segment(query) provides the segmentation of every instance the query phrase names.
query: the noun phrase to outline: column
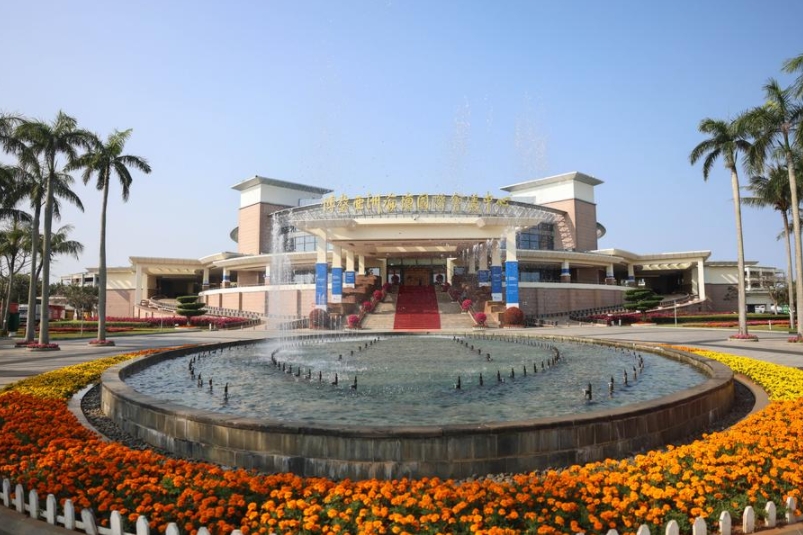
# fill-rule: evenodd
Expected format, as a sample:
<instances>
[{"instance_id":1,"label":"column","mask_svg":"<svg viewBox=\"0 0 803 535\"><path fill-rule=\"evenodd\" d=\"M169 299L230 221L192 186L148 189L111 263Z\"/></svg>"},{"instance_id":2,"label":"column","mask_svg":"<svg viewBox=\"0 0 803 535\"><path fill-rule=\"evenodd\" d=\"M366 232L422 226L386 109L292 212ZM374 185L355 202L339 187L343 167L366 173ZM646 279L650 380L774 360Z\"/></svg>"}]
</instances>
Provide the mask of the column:
<instances>
[{"instance_id":1,"label":"column","mask_svg":"<svg viewBox=\"0 0 803 535\"><path fill-rule=\"evenodd\" d=\"M468 254L467 262L468 268L468 274L477 274L476 263L476 257L475 253L477 248L475 246Z\"/></svg>"},{"instance_id":2,"label":"column","mask_svg":"<svg viewBox=\"0 0 803 535\"><path fill-rule=\"evenodd\" d=\"M614 272L614 268L613 264L609 264L606 268L606 273L605 284L608 285L615 285L616 281Z\"/></svg>"},{"instance_id":3,"label":"column","mask_svg":"<svg viewBox=\"0 0 803 535\"><path fill-rule=\"evenodd\" d=\"M230 277L228 269L224 267L222 273L222 282L221 287L224 288L228 288L230 284Z\"/></svg>"},{"instance_id":4,"label":"column","mask_svg":"<svg viewBox=\"0 0 803 535\"><path fill-rule=\"evenodd\" d=\"M365 273L366 265L365 256L363 255L358 255L358 265L357 269L360 273L364 275Z\"/></svg>"},{"instance_id":5,"label":"column","mask_svg":"<svg viewBox=\"0 0 803 535\"><path fill-rule=\"evenodd\" d=\"M209 268L204 268L203 270L202 281L202 291L205 291L209 289L210 285L209 279L210 273Z\"/></svg>"},{"instance_id":6,"label":"column","mask_svg":"<svg viewBox=\"0 0 803 535\"><path fill-rule=\"evenodd\" d=\"M506 308L519 307L519 277L517 256L516 243L516 232L514 228L506 232L506 255L505 270L506 292Z\"/></svg>"},{"instance_id":7,"label":"column","mask_svg":"<svg viewBox=\"0 0 803 535\"><path fill-rule=\"evenodd\" d=\"M627 267L627 286L635 287L636 285L635 275L634 270L634 265L632 264L628 264Z\"/></svg>"},{"instance_id":8,"label":"column","mask_svg":"<svg viewBox=\"0 0 803 535\"><path fill-rule=\"evenodd\" d=\"M356 283L355 268L355 258L354 251L350 249L346 251L346 266L344 286L346 288L354 288Z\"/></svg>"},{"instance_id":9,"label":"column","mask_svg":"<svg viewBox=\"0 0 803 535\"><path fill-rule=\"evenodd\" d=\"M455 258L447 258L446 265L446 281L451 287L452 283L453 275L455 260Z\"/></svg>"},{"instance_id":10,"label":"column","mask_svg":"<svg viewBox=\"0 0 803 535\"><path fill-rule=\"evenodd\" d=\"M332 292L331 301L334 303L342 303L343 274L342 263L342 248L339 246L333 246L332 255Z\"/></svg>"},{"instance_id":11,"label":"column","mask_svg":"<svg viewBox=\"0 0 803 535\"><path fill-rule=\"evenodd\" d=\"M139 306L143 298L142 295L142 283L143 285L142 276L142 266L137 263L135 273L135 294L134 298L135 302L135 306Z\"/></svg>"},{"instance_id":12,"label":"column","mask_svg":"<svg viewBox=\"0 0 803 535\"><path fill-rule=\"evenodd\" d=\"M325 310L327 309L328 277L327 250L327 240L318 236L316 239L316 253L315 276L315 297L314 308Z\"/></svg>"},{"instance_id":13,"label":"column","mask_svg":"<svg viewBox=\"0 0 803 535\"><path fill-rule=\"evenodd\" d=\"M571 283L571 274L568 260L564 260L562 263L560 279L561 283Z\"/></svg>"},{"instance_id":14,"label":"column","mask_svg":"<svg viewBox=\"0 0 803 535\"><path fill-rule=\"evenodd\" d=\"M264 283L266 286L271 284L271 267L269 263L265 266L264 279Z\"/></svg>"},{"instance_id":15,"label":"column","mask_svg":"<svg viewBox=\"0 0 803 535\"><path fill-rule=\"evenodd\" d=\"M706 299L705 285L704 264L704 260L700 259L697 263L697 291L699 299L703 301Z\"/></svg>"},{"instance_id":16,"label":"column","mask_svg":"<svg viewBox=\"0 0 803 535\"><path fill-rule=\"evenodd\" d=\"M387 263L387 259L378 259L380 264L380 273L381 281L383 281L383 285L385 282L389 282L388 280Z\"/></svg>"},{"instance_id":17,"label":"column","mask_svg":"<svg viewBox=\"0 0 803 535\"><path fill-rule=\"evenodd\" d=\"M491 245L491 268L490 272L491 280L491 296L492 300L501 302L503 300L502 269L500 246L499 240L494 240Z\"/></svg>"},{"instance_id":18,"label":"column","mask_svg":"<svg viewBox=\"0 0 803 535\"><path fill-rule=\"evenodd\" d=\"M491 285L490 280L490 271L488 268L488 244L483 244L479 246L480 255L479 259L478 282L480 287L486 287Z\"/></svg>"}]
</instances>

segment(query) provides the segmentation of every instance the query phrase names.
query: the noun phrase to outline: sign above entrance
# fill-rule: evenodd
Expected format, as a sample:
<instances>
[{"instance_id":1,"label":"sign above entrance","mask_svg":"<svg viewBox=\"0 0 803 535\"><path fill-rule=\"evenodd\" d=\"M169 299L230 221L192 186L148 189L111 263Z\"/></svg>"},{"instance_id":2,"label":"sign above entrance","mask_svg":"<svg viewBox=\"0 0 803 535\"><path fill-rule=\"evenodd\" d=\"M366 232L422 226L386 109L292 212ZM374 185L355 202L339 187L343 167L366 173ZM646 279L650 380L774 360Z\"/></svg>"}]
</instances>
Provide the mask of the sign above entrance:
<instances>
[{"instance_id":1,"label":"sign above entrance","mask_svg":"<svg viewBox=\"0 0 803 535\"><path fill-rule=\"evenodd\" d=\"M483 215L500 215L509 205L510 197L496 198L487 193L483 198L476 194L471 195L421 194L416 195L410 194L400 195L392 194L380 195L369 194L365 196L359 195L349 197L344 194L338 197L334 195L324 198L321 205L322 210L325 214L345 216L367 216L409 214L460 214Z\"/></svg>"}]
</instances>

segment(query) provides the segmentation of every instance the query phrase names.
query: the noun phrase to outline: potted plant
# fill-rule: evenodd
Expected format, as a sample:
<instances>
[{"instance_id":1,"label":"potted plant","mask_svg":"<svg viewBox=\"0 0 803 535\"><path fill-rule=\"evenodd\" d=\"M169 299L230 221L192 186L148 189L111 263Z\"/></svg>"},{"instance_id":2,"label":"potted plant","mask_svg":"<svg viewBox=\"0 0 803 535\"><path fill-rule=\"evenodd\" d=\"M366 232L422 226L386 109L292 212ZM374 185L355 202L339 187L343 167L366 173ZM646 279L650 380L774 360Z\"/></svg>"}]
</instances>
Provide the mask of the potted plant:
<instances>
[{"instance_id":1,"label":"potted plant","mask_svg":"<svg viewBox=\"0 0 803 535\"><path fill-rule=\"evenodd\" d=\"M347 322L349 330L350 329L358 329L360 325L360 318L357 314L352 314L347 317Z\"/></svg>"},{"instance_id":2,"label":"potted plant","mask_svg":"<svg viewBox=\"0 0 803 535\"><path fill-rule=\"evenodd\" d=\"M483 312L479 312L474 315L474 320L476 324L476 326L480 328L484 328L488 326L486 325L487 319L487 315Z\"/></svg>"},{"instance_id":3,"label":"potted plant","mask_svg":"<svg viewBox=\"0 0 803 535\"><path fill-rule=\"evenodd\" d=\"M473 304L471 299L464 299L461 304L461 308L464 313L467 313Z\"/></svg>"}]
</instances>

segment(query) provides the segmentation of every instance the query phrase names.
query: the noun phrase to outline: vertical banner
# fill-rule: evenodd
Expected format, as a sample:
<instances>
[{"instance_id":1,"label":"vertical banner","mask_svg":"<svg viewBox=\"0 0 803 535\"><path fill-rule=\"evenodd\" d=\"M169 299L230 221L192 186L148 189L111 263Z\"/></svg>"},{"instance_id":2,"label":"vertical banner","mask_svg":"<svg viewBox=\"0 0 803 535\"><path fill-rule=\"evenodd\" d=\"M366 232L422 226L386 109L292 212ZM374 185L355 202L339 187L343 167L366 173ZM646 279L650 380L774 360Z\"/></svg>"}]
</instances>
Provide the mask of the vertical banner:
<instances>
[{"instance_id":1,"label":"vertical banner","mask_svg":"<svg viewBox=\"0 0 803 535\"><path fill-rule=\"evenodd\" d=\"M316 263L315 268L315 286L316 290L315 297L315 307L326 310L327 306L327 287L328 267L327 263Z\"/></svg>"},{"instance_id":2,"label":"vertical banner","mask_svg":"<svg viewBox=\"0 0 803 535\"><path fill-rule=\"evenodd\" d=\"M519 307L519 284L518 261L505 261L506 283L506 303L508 308L513 307Z\"/></svg>"},{"instance_id":3,"label":"vertical banner","mask_svg":"<svg viewBox=\"0 0 803 535\"><path fill-rule=\"evenodd\" d=\"M481 287L485 287L490 286L490 271L486 269L479 269L478 272L478 285Z\"/></svg>"},{"instance_id":4,"label":"vertical banner","mask_svg":"<svg viewBox=\"0 0 803 535\"><path fill-rule=\"evenodd\" d=\"M491 283L492 301L503 301L502 287L503 289L502 280L502 265L491 265Z\"/></svg>"},{"instance_id":5,"label":"vertical banner","mask_svg":"<svg viewBox=\"0 0 803 535\"><path fill-rule=\"evenodd\" d=\"M345 283L344 287L351 288L355 287L356 279L355 275L355 271L346 271L345 274Z\"/></svg>"},{"instance_id":6,"label":"vertical banner","mask_svg":"<svg viewBox=\"0 0 803 535\"><path fill-rule=\"evenodd\" d=\"M343 271L342 267L332 267L332 297L331 301L334 303L342 303L343 276Z\"/></svg>"}]
</instances>

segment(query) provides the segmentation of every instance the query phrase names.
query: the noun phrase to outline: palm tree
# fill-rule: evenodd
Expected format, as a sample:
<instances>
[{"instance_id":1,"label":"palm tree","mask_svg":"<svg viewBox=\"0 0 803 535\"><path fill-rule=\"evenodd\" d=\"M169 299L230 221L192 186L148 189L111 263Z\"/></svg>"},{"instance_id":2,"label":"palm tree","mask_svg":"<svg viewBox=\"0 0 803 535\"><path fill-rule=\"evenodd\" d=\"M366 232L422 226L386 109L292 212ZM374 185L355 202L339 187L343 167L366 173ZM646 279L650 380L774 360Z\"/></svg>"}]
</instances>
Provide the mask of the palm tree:
<instances>
[{"instance_id":1,"label":"palm tree","mask_svg":"<svg viewBox=\"0 0 803 535\"><path fill-rule=\"evenodd\" d=\"M54 199L59 175L59 158L64 155L67 165L79 157L79 149L90 147L94 136L89 132L79 128L75 119L60 111L52 123L37 121L25 121L16 128L15 135L28 145L31 152L41 160L44 183L44 210L43 233L42 303L43 311L40 324L39 345L49 345L49 313L48 315L51 240ZM39 244L32 244L32 251L37 249ZM28 308L31 313L35 312L35 308Z\"/></svg>"},{"instance_id":2,"label":"palm tree","mask_svg":"<svg viewBox=\"0 0 803 535\"><path fill-rule=\"evenodd\" d=\"M787 261L787 285L790 315L790 329L794 329L796 324L795 319L795 305L794 274L791 249L789 213L791 209L791 192L788 186L788 173L785 165L781 163L775 163L767 168L766 175L758 175L750 177L750 184L746 187L754 196L741 198L745 205L761 208L770 207L779 212L783 221L783 238L785 242ZM800 155L796 153L795 164L800 170L801 162Z\"/></svg>"},{"instance_id":3,"label":"palm tree","mask_svg":"<svg viewBox=\"0 0 803 535\"><path fill-rule=\"evenodd\" d=\"M42 253L41 249L39 231L42 210L45 200L47 177L42 175L42 166L36 165L28 172L20 172L18 183L25 191L31 207L31 237L29 241L31 245L31 266L40 266L31 272L31 280L29 288L28 303L29 310L35 310L39 276L43 265L39 259ZM75 192L70 189L70 185L74 182L73 178L65 173L60 172L55 174L52 184L53 194L53 216L56 220L60 219L60 199L62 198L77 207L80 211L84 210L83 204ZM35 337L35 321L28 321L26 325L25 342L33 342ZM54 242L51 238L51 247Z\"/></svg>"},{"instance_id":4,"label":"palm tree","mask_svg":"<svg viewBox=\"0 0 803 535\"><path fill-rule=\"evenodd\" d=\"M783 159L786 164L790 197L795 248L796 280L796 304L803 303L803 260L803 251L801 239L798 186L794 161L793 143L801 141L795 139L803 121L803 108L793 100L791 89L782 90L776 80L770 79L764 86L766 100L764 105L750 110L740 118L741 128L748 130L754 138L753 146L749 152L749 159L752 166L758 169L763 168L766 157L775 155ZM803 338L803 324L797 321L797 335Z\"/></svg>"},{"instance_id":5,"label":"palm tree","mask_svg":"<svg viewBox=\"0 0 803 535\"><path fill-rule=\"evenodd\" d=\"M800 73L792 86L795 98L803 98L803 53L797 56L785 61L783 65L783 70L788 73L792 74L796 73Z\"/></svg>"},{"instance_id":6,"label":"palm tree","mask_svg":"<svg viewBox=\"0 0 803 535\"><path fill-rule=\"evenodd\" d=\"M690 161L692 165L702 158L703 162L703 174L704 180L708 179L711 169L718 158L722 157L725 168L730 172L735 216L737 240L738 294L739 336L744 337L748 336L746 316L746 298L743 239L739 180L737 169L737 157L739 153L745 154L749 151L751 146L740 129L738 120L729 122L706 118L699 123L698 130L702 133L711 136L695 146L690 155Z\"/></svg>"},{"instance_id":7,"label":"palm tree","mask_svg":"<svg viewBox=\"0 0 803 535\"><path fill-rule=\"evenodd\" d=\"M52 233L51 246L51 264L55 261L55 257L61 255L66 255L71 256L77 260L80 260L80 255L84 250L83 244L77 241L68 239L69 234L74 230L73 226L68 224L61 227ZM40 260L36 267L34 280L38 281L43 267L44 262Z\"/></svg>"},{"instance_id":8,"label":"palm tree","mask_svg":"<svg viewBox=\"0 0 803 535\"><path fill-rule=\"evenodd\" d=\"M98 335L96 343L110 345L106 340L106 218L110 185L114 176L118 177L122 190L122 198L124 202L128 200L130 186L132 182L130 168L134 168L146 174L151 172L151 168L144 158L137 156L123 154L125 144L131 134L132 130L128 129L121 132L116 130L109 135L105 144L96 137L90 150L74 162L71 168L84 168L83 179L85 184L89 182L93 174L97 175L96 188L101 191L103 196L101 214L98 283L99 288L98 301Z\"/></svg>"}]
</instances>

